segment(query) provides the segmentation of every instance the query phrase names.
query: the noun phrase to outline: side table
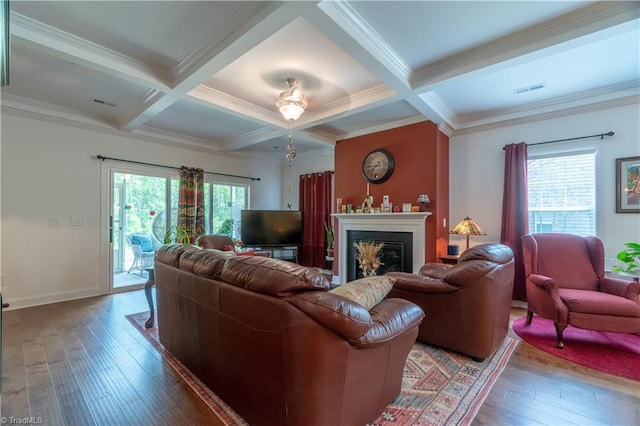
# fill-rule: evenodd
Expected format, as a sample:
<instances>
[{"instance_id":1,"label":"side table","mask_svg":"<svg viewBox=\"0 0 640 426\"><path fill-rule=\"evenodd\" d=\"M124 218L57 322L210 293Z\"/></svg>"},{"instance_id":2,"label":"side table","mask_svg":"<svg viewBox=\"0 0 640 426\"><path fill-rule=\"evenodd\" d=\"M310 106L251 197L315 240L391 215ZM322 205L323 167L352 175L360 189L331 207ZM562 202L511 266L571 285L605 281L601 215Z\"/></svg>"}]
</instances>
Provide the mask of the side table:
<instances>
[{"instance_id":1,"label":"side table","mask_svg":"<svg viewBox=\"0 0 640 426\"><path fill-rule=\"evenodd\" d=\"M154 276L154 270L155 269L151 268L146 269L148 275L148 279L146 283L144 288L145 294L149 307L150 315L148 319L145 323L145 328L150 328L154 326L155 318L155 312L152 294L151 289L155 285Z\"/></svg>"},{"instance_id":2,"label":"side table","mask_svg":"<svg viewBox=\"0 0 640 426\"><path fill-rule=\"evenodd\" d=\"M460 256L458 255L444 255L439 257L440 261L444 264L448 264L453 265L457 264Z\"/></svg>"}]
</instances>

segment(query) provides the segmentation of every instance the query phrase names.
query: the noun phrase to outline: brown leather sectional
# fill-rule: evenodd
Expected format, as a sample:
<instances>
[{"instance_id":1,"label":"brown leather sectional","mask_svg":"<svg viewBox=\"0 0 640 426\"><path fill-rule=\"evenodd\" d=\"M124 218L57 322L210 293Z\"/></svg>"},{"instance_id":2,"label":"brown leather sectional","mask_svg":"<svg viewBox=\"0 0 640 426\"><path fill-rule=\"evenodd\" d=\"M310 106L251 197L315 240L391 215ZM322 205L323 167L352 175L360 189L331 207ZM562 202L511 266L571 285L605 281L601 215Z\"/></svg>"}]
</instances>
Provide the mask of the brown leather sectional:
<instances>
[{"instance_id":1,"label":"brown leather sectional","mask_svg":"<svg viewBox=\"0 0 640 426\"><path fill-rule=\"evenodd\" d=\"M155 262L159 331L162 344L251 425L362 425L374 419L400 392L403 369L409 351L416 338L424 314L418 306L406 300L390 298L384 300L369 311L350 300L329 292L329 283L320 272L292 263L265 257L230 257L215 250L204 250L188 245L175 244L159 248Z\"/></svg>"}]
</instances>

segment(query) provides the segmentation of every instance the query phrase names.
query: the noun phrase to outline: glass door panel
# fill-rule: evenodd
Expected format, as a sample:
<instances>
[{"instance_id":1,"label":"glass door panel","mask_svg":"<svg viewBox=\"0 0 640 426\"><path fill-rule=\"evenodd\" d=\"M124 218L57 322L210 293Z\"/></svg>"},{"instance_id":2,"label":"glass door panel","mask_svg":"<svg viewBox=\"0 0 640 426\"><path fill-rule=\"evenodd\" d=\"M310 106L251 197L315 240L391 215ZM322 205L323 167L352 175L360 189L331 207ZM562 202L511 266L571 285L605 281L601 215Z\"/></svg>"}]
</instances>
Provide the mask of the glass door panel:
<instances>
[{"instance_id":1,"label":"glass door panel","mask_svg":"<svg viewBox=\"0 0 640 426\"><path fill-rule=\"evenodd\" d=\"M153 267L153 259L155 250L162 244L166 226L167 178L131 173L114 172L112 176L112 251L113 267L112 290L121 290L144 284L148 278L148 270Z\"/></svg>"}]
</instances>

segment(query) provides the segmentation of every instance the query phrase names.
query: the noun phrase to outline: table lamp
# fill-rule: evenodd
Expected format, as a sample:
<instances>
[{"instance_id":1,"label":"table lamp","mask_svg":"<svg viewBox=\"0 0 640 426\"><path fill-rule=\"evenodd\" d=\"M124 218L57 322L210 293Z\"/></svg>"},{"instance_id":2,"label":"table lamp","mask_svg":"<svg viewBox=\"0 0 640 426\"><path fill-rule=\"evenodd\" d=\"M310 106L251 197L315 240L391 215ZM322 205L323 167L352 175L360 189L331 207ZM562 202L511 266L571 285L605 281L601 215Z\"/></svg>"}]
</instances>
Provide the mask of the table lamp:
<instances>
[{"instance_id":1,"label":"table lamp","mask_svg":"<svg viewBox=\"0 0 640 426\"><path fill-rule=\"evenodd\" d=\"M467 216L450 231L450 234L466 235L466 249L470 248L469 247L469 241L470 235L487 235L471 218Z\"/></svg>"}]
</instances>

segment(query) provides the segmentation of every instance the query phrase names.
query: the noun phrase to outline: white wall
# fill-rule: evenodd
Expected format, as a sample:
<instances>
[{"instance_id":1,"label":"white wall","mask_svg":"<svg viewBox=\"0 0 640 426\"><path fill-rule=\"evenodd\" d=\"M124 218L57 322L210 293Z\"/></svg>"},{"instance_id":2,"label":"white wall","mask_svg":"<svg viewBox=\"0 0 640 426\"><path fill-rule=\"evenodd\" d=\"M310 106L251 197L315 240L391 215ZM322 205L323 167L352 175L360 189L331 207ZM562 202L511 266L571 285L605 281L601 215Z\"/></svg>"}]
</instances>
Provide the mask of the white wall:
<instances>
[{"instance_id":1,"label":"white wall","mask_svg":"<svg viewBox=\"0 0 640 426\"><path fill-rule=\"evenodd\" d=\"M604 242L607 256L615 257L616 253L624 248L624 242L640 242L640 214L631 213L615 214L615 159L640 155L640 108L637 104L593 112L579 114L457 136L450 138L450 211L452 227L467 214L478 223L488 235L480 237L471 237L471 245L500 240L500 233L504 164L504 144L523 142L531 143L603 133L614 131L615 135L604 139L594 138L528 147L528 154L571 151L592 148L596 149L597 234ZM452 235L449 240L464 249L464 240Z\"/></svg>"},{"instance_id":2,"label":"white wall","mask_svg":"<svg viewBox=\"0 0 640 426\"><path fill-rule=\"evenodd\" d=\"M95 159L96 155L174 166L196 166L208 171L258 177L262 180L250 183L251 208L278 209L281 204L281 167L263 162L176 147L133 138L125 133L106 132L73 127L57 122L43 121L2 111L2 192L2 273L4 280L3 297L15 308L100 294L101 261L107 252L101 249L101 231L106 225L101 204L101 162ZM85 217L86 226L70 226L70 217ZM49 216L59 216L62 220L61 226L48 226Z\"/></svg>"}]
</instances>

